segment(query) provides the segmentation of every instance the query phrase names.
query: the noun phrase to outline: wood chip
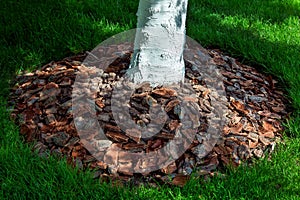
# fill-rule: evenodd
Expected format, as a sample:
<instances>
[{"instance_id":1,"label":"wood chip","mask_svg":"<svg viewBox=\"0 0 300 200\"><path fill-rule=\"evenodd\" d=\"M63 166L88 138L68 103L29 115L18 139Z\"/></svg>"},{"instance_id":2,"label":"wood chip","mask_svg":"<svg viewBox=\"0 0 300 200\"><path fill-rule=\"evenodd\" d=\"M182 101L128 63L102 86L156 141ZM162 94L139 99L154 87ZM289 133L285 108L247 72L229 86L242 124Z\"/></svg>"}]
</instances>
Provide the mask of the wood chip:
<instances>
[{"instance_id":1,"label":"wood chip","mask_svg":"<svg viewBox=\"0 0 300 200\"><path fill-rule=\"evenodd\" d=\"M266 146L268 146L270 143L270 141L263 136L259 136L259 140Z\"/></svg>"},{"instance_id":2,"label":"wood chip","mask_svg":"<svg viewBox=\"0 0 300 200\"><path fill-rule=\"evenodd\" d=\"M263 120L262 125L265 131L272 132L272 131L276 131L276 128L271 124L265 121L264 122Z\"/></svg>"},{"instance_id":3,"label":"wood chip","mask_svg":"<svg viewBox=\"0 0 300 200\"><path fill-rule=\"evenodd\" d=\"M237 101L233 100L231 103L234 107L235 108L240 112L246 115L250 114L248 113L250 112L246 109L244 104L239 101Z\"/></svg>"},{"instance_id":4,"label":"wood chip","mask_svg":"<svg viewBox=\"0 0 300 200\"><path fill-rule=\"evenodd\" d=\"M152 91L153 94L167 98L175 96L177 96L177 92L175 90L168 88L158 88L160 89L156 89Z\"/></svg>"},{"instance_id":5,"label":"wood chip","mask_svg":"<svg viewBox=\"0 0 300 200\"><path fill-rule=\"evenodd\" d=\"M114 141L120 143L127 143L129 139L129 137L127 137L127 136L117 132L113 132L109 131L107 133L106 131L106 136L113 140Z\"/></svg>"},{"instance_id":6,"label":"wood chip","mask_svg":"<svg viewBox=\"0 0 300 200\"><path fill-rule=\"evenodd\" d=\"M237 134L241 132L243 128L243 124L241 123L239 123L235 126L230 128L230 131L235 134Z\"/></svg>"}]
</instances>

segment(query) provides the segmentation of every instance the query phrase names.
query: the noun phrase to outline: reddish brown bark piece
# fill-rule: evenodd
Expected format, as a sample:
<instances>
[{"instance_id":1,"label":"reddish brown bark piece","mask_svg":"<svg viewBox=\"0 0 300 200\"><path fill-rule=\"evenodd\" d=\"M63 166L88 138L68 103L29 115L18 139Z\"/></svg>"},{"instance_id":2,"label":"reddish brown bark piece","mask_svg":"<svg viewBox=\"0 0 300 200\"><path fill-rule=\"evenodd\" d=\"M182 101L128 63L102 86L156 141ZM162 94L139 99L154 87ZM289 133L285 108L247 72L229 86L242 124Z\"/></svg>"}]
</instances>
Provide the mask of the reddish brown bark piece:
<instances>
[{"instance_id":1,"label":"reddish brown bark piece","mask_svg":"<svg viewBox=\"0 0 300 200\"><path fill-rule=\"evenodd\" d=\"M128 143L124 145L123 144L123 148L126 150L135 150L144 149L146 145L144 144L138 144L132 143Z\"/></svg>"},{"instance_id":2,"label":"reddish brown bark piece","mask_svg":"<svg viewBox=\"0 0 300 200\"><path fill-rule=\"evenodd\" d=\"M246 115L250 112L246 109L244 104L239 101L237 101L233 100L232 103L232 104L236 110Z\"/></svg>"},{"instance_id":3,"label":"reddish brown bark piece","mask_svg":"<svg viewBox=\"0 0 300 200\"><path fill-rule=\"evenodd\" d=\"M100 108L104 108L105 106L105 105L102 100L102 98L100 98L95 101L96 105L100 107Z\"/></svg>"},{"instance_id":4,"label":"reddish brown bark piece","mask_svg":"<svg viewBox=\"0 0 300 200\"><path fill-rule=\"evenodd\" d=\"M127 129L126 131L126 135L137 143L139 143L141 138L141 134L142 134L140 130L134 129Z\"/></svg>"},{"instance_id":5,"label":"reddish brown bark piece","mask_svg":"<svg viewBox=\"0 0 300 200\"><path fill-rule=\"evenodd\" d=\"M177 96L177 92L175 90L168 88L158 88L160 89L156 89L152 91L153 94L161 96L168 98L173 96Z\"/></svg>"},{"instance_id":6,"label":"reddish brown bark piece","mask_svg":"<svg viewBox=\"0 0 300 200\"><path fill-rule=\"evenodd\" d=\"M117 132L107 132L106 135L114 141L120 143L127 143L129 139L127 136Z\"/></svg>"},{"instance_id":7,"label":"reddish brown bark piece","mask_svg":"<svg viewBox=\"0 0 300 200\"><path fill-rule=\"evenodd\" d=\"M169 102L165 107L165 111L168 112L170 112L173 108L174 110L174 107L180 104L180 101L178 100L173 100Z\"/></svg>"},{"instance_id":8,"label":"reddish brown bark piece","mask_svg":"<svg viewBox=\"0 0 300 200\"><path fill-rule=\"evenodd\" d=\"M243 124L242 123L238 123L238 124L230 128L230 131L235 134L237 134L241 132L243 128Z\"/></svg>"},{"instance_id":9,"label":"reddish brown bark piece","mask_svg":"<svg viewBox=\"0 0 300 200\"><path fill-rule=\"evenodd\" d=\"M271 132L276 131L276 128L271 124L265 121L263 121L262 125L264 130L268 132Z\"/></svg>"},{"instance_id":10,"label":"reddish brown bark piece","mask_svg":"<svg viewBox=\"0 0 300 200\"><path fill-rule=\"evenodd\" d=\"M115 126L110 124L106 124L104 127L104 128L106 131L121 132L121 128L120 128L117 126Z\"/></svg>"}]
</instances>

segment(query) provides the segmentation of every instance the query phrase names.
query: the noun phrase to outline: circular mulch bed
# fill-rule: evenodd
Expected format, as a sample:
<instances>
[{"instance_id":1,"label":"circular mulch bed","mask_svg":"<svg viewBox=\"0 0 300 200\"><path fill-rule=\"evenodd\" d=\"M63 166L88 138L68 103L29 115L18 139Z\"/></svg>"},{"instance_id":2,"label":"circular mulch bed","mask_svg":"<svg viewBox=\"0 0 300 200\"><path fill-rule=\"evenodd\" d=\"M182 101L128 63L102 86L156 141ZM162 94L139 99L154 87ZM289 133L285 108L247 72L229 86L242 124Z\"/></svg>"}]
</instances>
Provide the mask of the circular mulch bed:
<instances>
[{"instance_id":1,"label":"circular mulch bed","mask_svg":"<svg viewBox=\"0 0 300 200\"><path fill-rule=\"evenodd\" d=\"M15 79L15 85L11 91L9 104L13 107L11 115L13 119L20 127L20 132L25 138L27 142L36 142L34 148L43 157L53 153L67 158L68 163L81 169L95 169L94 178L120 180L137 184L145 182L152 183L162 182L183 186L193 171L200 176L210 176L223 171L226 166L238 166L243 163L252 163L254 159L263 157L272 153L276 144L280 141L283 128L281 124L282 120L288 116L286 105L287 101L284 97L282 91L275 87L276 81L270 76L266 76L258 72L255 68L241 64L236 60L216 50L203 50L202 53L210 57L210 64L215 66L220 70L227 97L220 97L220 102L226 107L224 117L225 123L213 147L205 143L205 139L208 128L208 121L215 107L212 103L213 91L207 87L207 81L195 66L186 60L186 81L192 85L196 96L193 100L197 105L200 117L198 121L190 120L197 125L197 133L188 149L176 161L161 169L148 173L141 174L129 173L116 165L109 165L102 160L97 160L85 147L75 128L73 117L72 102L72 92L77 72L88 71L90 76L94 74L82 64L87 54L67 58L57 62L52 62L33 72L20 75ZM153 88L145 84L136 89L130 98L129 111L132 119L141 126L145 126L151 122L149 115L150 102L154 102L162 106L169 118L158 133L147 139L141 138L138 131L130 130L129 132L120 128L114 119L111 109L111 98L114 86L124 74L130 63L131 52L124 52L99 75L99 71L95 72L96 78L101 80L96 92L95 103L97 118L105 134L113 144L129 152L146 152L157 151L173 139L181 122L178 112L179 97L174 89L163 87ZM109 153L113 155L118 152L110 151ZM129 133L133 131L136 135Z\"/></svg>"}]
</instances>

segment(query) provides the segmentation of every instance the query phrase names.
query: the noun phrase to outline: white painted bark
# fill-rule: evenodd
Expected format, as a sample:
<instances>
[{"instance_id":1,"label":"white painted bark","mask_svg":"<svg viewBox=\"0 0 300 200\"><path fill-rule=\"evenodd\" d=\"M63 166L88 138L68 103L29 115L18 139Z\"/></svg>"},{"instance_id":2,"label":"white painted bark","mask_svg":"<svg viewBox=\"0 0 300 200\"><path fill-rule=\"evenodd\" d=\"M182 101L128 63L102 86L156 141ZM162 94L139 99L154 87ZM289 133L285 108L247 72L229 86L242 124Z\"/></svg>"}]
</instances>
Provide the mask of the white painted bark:
<instances>
[{"instance_id":1,"label":"white painted bark","mask_svg":"<svg viewBox=\"0 0 300 200\"><path fill-rule=\"evenodd\" d=\"M183 53L185 41L185 30L187 6L188 0L140 0L137 14L138 20L134 46L134 53L132 58L130 67L127 73L134 83L150 82L152 86L153 86L183 82L184 78L184 66Z\"/></svg>"}]
</instances>

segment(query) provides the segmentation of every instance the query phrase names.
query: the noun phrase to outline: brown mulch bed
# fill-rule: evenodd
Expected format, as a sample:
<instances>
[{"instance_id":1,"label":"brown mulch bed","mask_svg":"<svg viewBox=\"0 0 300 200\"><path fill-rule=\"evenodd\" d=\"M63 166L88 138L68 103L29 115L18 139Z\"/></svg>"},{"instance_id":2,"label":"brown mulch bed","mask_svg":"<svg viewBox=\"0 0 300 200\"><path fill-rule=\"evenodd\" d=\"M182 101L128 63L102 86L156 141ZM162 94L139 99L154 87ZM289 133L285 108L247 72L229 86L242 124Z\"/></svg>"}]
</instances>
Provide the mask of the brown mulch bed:
<instances>
[{"instance_id":1,"label":"brown mulch bed","mask_svg":"<svg viewBox=\"0 0 300 200\"><path fill-rule=\"evenodd\" d=\"M258 72L255 68L241 64L236 60L216 50L203 50L203 53L211 58L209 62L220 70L226 93L226 99L222 106L226 106L225 123L214 146L209 149L209 145L204 143L208 126L208 121L214 108L212 104L212 91L207 86L206 81L195 65L186 60L186 82L191 83L196 95L195 101L201 117L198 122L192 122L198 124L196 136L189 147L182 156L168 166L150 173L140 174L127 173L119 167L109 165L102 160L98 160L92 156L83 144L75 128L72 112L72 91L77 72L88 70L82 64L87 54L66 58L61 61L49 63L38 70L18 76L10 95L10 104L13 108L11 116L20 127L20 132L28 142L36 142L34 148L42 157L54 154L67 158L68 163L83 170L89 168L95 170L94 178L121 180L135 184L146 182L162 182L183 186L193 171L200 176L210 176L223 171L226 166L238 166L243 163L252 163L255 159L264 157L273 152L276 144L282 140L281 134L283 130L281 123L288 115L286 106L288 102L284 97L283 92L276 88L276 81L270 76L266 76ZM180 124L180 116L176 110L179 103L179 97L173 89L162 87L152 88L146 84L137 89L130 99L129 110L132 120L143 126L150 123L149 114L149 100L163 106L169 117L160 132L149 139L133 136L119 127L113 117L111 109L111 97L114 85L124 74L129 65L131 52L124 52L100 74L101 83L97 89L95 100L97 118L107 137L115 145L129 152L147 152L156 151L164 146L173 139ZM209 152L200 152L203 148ZM112 150L109 154L116 154ZM90 76L94 74L89 71Z\"/></svg>"}]
</instances>

